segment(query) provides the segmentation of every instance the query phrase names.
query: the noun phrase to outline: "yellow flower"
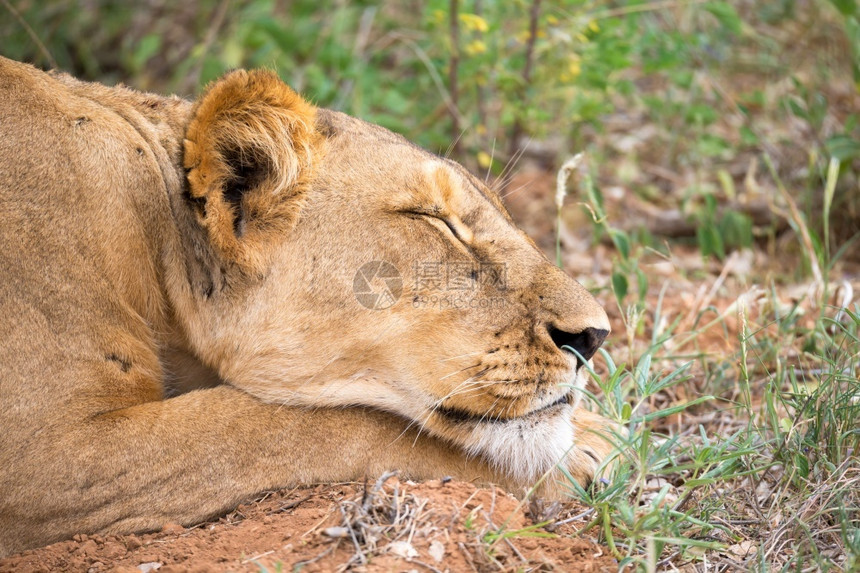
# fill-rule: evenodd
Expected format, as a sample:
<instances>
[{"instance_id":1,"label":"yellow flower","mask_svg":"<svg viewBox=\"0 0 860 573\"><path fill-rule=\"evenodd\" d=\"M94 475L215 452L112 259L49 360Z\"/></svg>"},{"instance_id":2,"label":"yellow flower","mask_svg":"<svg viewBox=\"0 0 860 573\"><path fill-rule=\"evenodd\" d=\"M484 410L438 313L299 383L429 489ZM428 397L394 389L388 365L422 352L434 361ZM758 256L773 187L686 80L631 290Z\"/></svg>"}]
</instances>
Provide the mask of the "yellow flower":
<instances>
[{"instance_id":1,"label":"yellow flower","mask_svg":"<svg viewBox=\"0 0 860 573\"><path fill-rule=\"evenodd\" d=\"M492 159L490 155L483 151L477 152L477 160L480 167L485 169L490 167L492 163Z\"/></svg>"},{"instance_id":2,"label":"yellow flower","mask_svg":"<svg viewBox=\"0 0 860 573\"><path fill-rule=\"evenodd\" d=\"M487 49L486 44L482 41L478 40L474 40L465 46L465 50L468 55L474 55L484 53L488 50Z\"/></svg>"},{"instance_id":3,"label":"yellow flower","mask_svg":"<svg viewBox=\"0 0 860 573\"><path fill-rule=\"evenodd\" d=\"M563 69L560 75L561 82L570 82L576 79L581 73L581 66L579 57L575 54L570 56L567 67Z\"/></svg>"},{"instance_id":4,"label":"yellow flower","mask_svg":"<svg viewBox=\"0 0 860 573\"><path fill-rule=\"evenodd\" d=\"M596 33L600 31L600 28L596 20L591 20L588 25L588 27L592 32Z\"/></svg>"},{"instance_id":5,"label":"yellow flower","mask_svg":"<svg viewBox=\"0 0 860 573\"><path fill-rule=\"evenodd\" d=\"M487 32L489 27L486 21L481 17L475 14L466 13L462 13L458 16L467 29L472 31Z\"/></svg>"}]
</instances>

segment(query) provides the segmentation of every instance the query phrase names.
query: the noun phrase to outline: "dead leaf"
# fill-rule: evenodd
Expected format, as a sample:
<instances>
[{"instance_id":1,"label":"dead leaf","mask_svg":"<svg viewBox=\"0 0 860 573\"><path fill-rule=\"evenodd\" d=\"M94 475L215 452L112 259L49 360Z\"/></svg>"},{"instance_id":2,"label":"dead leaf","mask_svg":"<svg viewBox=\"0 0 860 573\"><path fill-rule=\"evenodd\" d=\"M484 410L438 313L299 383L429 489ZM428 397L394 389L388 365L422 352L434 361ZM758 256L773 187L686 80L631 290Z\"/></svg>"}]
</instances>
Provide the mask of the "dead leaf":
<instances>
[{"instance_id":1,"label":"dead leaf","mask_svg":"<svg viewBox=\"0 0 860 573\"><path fill-rule=\"evenodd\" d=\"M758 549L754 542L749 540L746 540L736 544L729 546L726 551L736 557L743 558L754 555L758 550Z\"/></svg>"},{"instance_id":2,"label":"dead leaf","mask_svg":"<svg viewBox=\"0 0 860 573\"><path fill-rule=\"evenodd\" d=\"M403 558L410 558L417 557L419 554L415 548L413 547L411 543L404 541L394 541L388 545L388 551Z\"/></svg>"},{"instance_id":3,"label":"dead leaf","mask_svg":"<svg viewBox=\"0 0 860 573\"><path fill-rule=\"evenodd\" d=\"M430 555L437 563L441 563L444 558L445 554L445 547L443 543L438 540L431 541L431 543L428 551Z\"/></svg>"}]
</instances>

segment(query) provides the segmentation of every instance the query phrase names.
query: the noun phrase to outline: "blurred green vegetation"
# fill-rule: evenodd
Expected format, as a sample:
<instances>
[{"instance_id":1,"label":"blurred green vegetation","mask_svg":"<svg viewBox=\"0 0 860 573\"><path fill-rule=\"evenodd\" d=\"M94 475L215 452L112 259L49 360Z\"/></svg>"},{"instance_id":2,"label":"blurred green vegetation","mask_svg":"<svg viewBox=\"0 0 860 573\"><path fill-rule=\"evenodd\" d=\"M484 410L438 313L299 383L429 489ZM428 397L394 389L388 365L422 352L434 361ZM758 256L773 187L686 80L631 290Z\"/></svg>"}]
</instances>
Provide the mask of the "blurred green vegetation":
<instances>
[{"instance_id":1,"label":"blurred green vegetation","mask_svg":"<svg viewBox=\"0 0 860 573\"><path fill-rule=\"evenodd\" d=\"M83 78L191 96L207 82L233 67L269 67L319 105L335 108L398 131L432 151L451 154L471 168L499 173L523 151L550 168L566 156L586 148L600 169L597 180L601 186L619 185L657 206L680 209L687 219L702 227L695 239L704 253L719 256L753 241L753 217L739 209L729 214L719 206L746 201L751 193L749 158L769 155L804 212L821 213L823 187L831 157L839 160L840 176L833 203L833 241L842 243L860 230L857 159L860 155L857 81L860 77L860 17L855 0L648 0L413 0L402 2L326 0L147 0L138 4L114 0L1 0L0 5L0 54L44 67L59 67ZM759 189L776 187L762 168L751 177ZM766 225L754 235L773 234L779 225Z\"/></svg>"}]
</instances>

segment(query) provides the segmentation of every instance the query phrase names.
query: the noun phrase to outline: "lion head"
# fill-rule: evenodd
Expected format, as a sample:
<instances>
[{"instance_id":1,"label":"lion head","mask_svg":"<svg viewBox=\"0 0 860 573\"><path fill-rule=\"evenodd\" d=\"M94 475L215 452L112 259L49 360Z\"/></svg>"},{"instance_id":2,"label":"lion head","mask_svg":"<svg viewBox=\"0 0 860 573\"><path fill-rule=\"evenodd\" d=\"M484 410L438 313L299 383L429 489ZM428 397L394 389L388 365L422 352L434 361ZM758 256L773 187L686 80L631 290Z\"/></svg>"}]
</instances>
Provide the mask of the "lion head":
<instances>
[{"instance_id":1,"label":"lion head","mask_svg":"<svg viewBox=\"0 0 860 573\"><path fill-rule=\"evenodd\" d=\"M486 460L525 483L557 462L573 442L572 424L584 379L583 361L591 358L610 330L605 312L586 289L555 267L513 222L497 194L455 162L430 154L383 128L308 104L270 72L234 72L212 85L196 105L183 147L188 193L173 205L176 218L186 227L188 280L173 279L170 296L193 351L226 381L266 401L309 407L367 406L392 412Z\"/></svg>"}]
</instances>

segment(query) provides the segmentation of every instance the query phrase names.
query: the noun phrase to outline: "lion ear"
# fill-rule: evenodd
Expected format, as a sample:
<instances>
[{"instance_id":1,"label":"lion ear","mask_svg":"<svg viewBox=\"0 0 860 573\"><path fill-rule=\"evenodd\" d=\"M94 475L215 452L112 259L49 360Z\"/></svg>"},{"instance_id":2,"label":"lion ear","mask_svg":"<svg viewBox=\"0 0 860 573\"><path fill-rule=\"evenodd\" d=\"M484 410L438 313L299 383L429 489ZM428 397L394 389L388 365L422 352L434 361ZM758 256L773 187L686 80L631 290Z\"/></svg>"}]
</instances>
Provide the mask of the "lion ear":
<instances>
[{"instance_id":1,"label":"lion ear","mask_svg":"<svg viewBox=\"0 0 860 573\"><path fill-rule=\"evenodd\" d=\"M190 200L217 251L226 259L251 270L264 264L265 243L292 229L300 211L305 184L309 179L321 137L314 128L316 109L286 85L272 72L263 70L251 71L238 70L212 83L197 102L185 136L183 161L187 174Z\"/></svg>"}]
</instances>

